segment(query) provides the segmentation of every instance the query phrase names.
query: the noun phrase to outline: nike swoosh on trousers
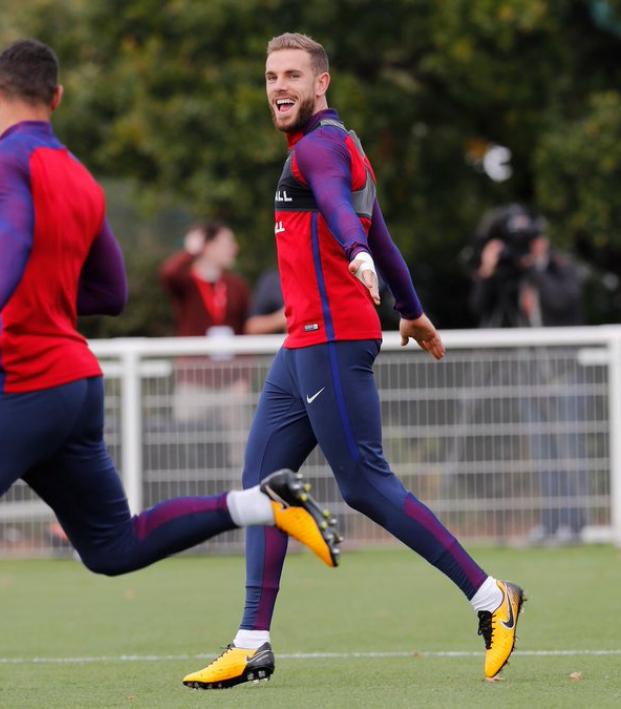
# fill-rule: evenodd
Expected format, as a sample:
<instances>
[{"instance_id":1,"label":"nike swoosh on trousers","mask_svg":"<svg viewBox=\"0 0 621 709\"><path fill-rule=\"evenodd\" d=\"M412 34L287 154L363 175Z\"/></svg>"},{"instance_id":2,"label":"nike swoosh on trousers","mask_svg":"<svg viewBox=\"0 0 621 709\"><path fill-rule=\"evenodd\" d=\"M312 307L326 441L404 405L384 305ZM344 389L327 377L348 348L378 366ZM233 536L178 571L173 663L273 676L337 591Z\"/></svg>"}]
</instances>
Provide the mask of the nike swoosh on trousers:
<instances>
[{"instance_id":1,"label":"nike swoosh on trousers","mask_svg":"<svg viewBox=\"0 0 621 709\"><path fill-rule=\"evenodd\" d=\"M312 403L324 390L325 386L318 391L313 395L309 397L307 394L306 399L306 400L308 404Z\"/></svg>"}]
</instances>

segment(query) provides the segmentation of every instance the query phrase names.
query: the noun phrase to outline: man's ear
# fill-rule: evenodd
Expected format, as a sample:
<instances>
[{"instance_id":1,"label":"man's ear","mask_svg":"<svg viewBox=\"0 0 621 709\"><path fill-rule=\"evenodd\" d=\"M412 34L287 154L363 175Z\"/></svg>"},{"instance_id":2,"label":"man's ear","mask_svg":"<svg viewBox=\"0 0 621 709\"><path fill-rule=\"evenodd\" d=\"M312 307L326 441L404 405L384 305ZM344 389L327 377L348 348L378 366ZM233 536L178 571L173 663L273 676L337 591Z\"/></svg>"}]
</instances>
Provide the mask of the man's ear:
<instances>
[{"instance_id":1,"label":"man's ear","mask_svg":"<svg viewBox=\"0 0 621 709\"><path fill-rule=\"evenodd\" d=\"M317 96L324 96L328 89L330 82L331 78L329 72L323 72L317 76L315 88Z\"/></svg>"},{"instance_id":2,"label":"man's ear","mask_svg":"<svg viewBox=\"0 0 621 709\"><path fill-rule=\"evenodd\" d=\"M54 90L54 92L50 106L51 111L54 112L58 107L61 103L64 91L64 87L59 84Z\"/></svg>"}]
</instances>

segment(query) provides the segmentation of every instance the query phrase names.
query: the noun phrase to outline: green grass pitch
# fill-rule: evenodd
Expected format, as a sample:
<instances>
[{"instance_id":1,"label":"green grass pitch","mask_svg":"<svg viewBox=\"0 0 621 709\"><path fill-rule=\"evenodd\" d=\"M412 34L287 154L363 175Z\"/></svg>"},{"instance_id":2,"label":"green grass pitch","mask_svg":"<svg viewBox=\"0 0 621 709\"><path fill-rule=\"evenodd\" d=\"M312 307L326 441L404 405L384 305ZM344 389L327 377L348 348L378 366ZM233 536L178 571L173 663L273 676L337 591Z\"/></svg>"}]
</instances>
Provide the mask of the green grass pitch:
<instances>
[{"instance_id":1,"label":"green grass pitch","mask_svg":"<svg viewBox=\"0 0 621 709\"><path fill-rule=\"evenodd\" d=\"M621 707L621 552L608 546L558 550L478 550L475 556L490 573L524 584L529 597L519 628L518 651L504 673L504 681L491 684L482 681L482 640L476 636L476 617L457 590L436 571L405 549L345 552L340 569L327 569L307 553L292 554L287 562L272 634L278 669L270 682L219 691L191 691L180 684L183 674L201 667L231 639L241 612L244 574L242 557L187 557L168 560L144 571L113 579L93 576L74 561L0 561L0 708L70 708L159 707L339 708L456 707Z\"/></svg>"}]
</instances>

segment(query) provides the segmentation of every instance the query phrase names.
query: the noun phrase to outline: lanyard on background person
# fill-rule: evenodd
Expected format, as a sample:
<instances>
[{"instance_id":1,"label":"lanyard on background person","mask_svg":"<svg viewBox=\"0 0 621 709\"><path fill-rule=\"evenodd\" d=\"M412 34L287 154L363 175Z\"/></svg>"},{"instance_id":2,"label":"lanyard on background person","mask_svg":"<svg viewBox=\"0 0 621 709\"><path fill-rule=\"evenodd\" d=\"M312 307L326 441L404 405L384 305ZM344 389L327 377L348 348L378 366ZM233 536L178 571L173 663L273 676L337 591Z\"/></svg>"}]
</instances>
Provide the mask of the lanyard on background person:
<instances>
[{"instance_id":1,"label":"lanyard on background person","mask_svg":"<svg viewBox=\"0 0 621 709\"><path fill-rule=\"evenodd\" d=\"M211 283L203 280L194 273L192 273L192 277L196 284L206 309L215 325L223 323L225 319L228 299L227 285L224 279L220 279L214 283Z\"/></svg>"}]
</instances>

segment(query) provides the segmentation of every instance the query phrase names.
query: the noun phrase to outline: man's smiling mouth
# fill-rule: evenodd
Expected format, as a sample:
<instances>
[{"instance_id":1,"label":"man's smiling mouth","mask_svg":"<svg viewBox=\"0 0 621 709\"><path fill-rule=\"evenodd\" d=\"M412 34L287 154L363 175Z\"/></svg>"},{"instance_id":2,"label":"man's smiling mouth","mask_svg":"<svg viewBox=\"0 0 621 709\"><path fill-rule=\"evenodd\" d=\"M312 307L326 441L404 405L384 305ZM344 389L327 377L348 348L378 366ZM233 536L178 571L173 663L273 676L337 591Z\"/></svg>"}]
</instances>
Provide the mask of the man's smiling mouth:
<instances>
[{"instance_id":1,"label":"man's smiling mouth","mask_svg":"<svg viewBox=\"0 0 621 709\"><path fill-rule=\"evenodd\" d=\"M289 98L280 98L275 100L275 105L277 113L285 113L292 109L295 104L295 101Z\"/></svg>"}]
</instances>

